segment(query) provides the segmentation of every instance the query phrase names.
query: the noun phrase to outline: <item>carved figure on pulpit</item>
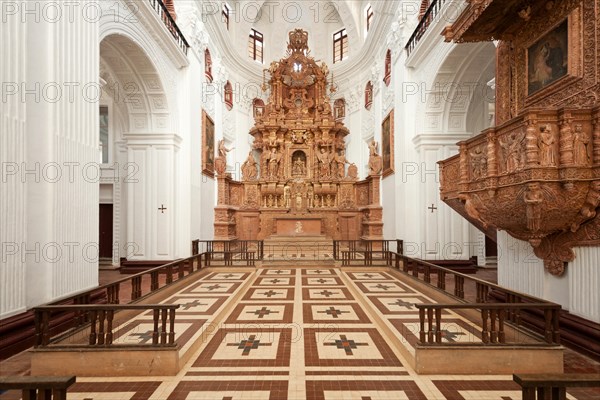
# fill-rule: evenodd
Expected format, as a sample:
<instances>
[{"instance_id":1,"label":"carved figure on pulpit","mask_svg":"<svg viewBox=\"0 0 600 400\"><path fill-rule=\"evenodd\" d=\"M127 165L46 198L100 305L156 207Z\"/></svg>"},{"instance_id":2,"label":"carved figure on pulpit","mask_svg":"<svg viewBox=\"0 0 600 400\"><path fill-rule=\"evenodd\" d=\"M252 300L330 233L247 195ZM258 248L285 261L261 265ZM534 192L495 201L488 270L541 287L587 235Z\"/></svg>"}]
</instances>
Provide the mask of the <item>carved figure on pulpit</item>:
<instances>
[{"instance_id":1,"label":"carved figure on pulpit","mask_svg":"<svg viewBox=\"0 0 600 400\"><path fill-rule=\"evenodd\" d=\"M301 210L302 208L302 193L297 191L295 199L296 205L296 210Z\"/></svg>"},{"instance_id":2,"label":"carved figure on pulpit","mask_svg":"<svg viewBox=\"0 0 600 400\"><path fill-rule=\"evenodd\" d=\"M504 149L505 171L508 173L514 172L521 168L521 155L522 153L519 148L524 138L524 133L519 134L513 131L505 141L499 140L499 145Z\"/></svg>"},{"instance_id":3,"label":"carved figure on pulpit","mask_svg":"<svg viewBox=\"0 0 600 400\"><path fill-rule=\"evenodd\" d=\"M382 157L377 153L378 148L378 144L373 138L369 144L370 155L368 164L369 168L369 175L377 175L381 173L382 169Z\"/></svg>"},{"instance_id":4,"label":"carved figure on pulpit","mask_svg":"<svg viewBox=\"0 0 600 400\"><path fill-rule=\"evenodd\" d=\"M251 151L250 151L246 160L243 164L241 169L242 175L242 180L252 180L256 179L258 173L257 164Z\"/></svg>"},{"instance_id":5,"label":"carved figure on pulpit","mask_svg":"<svg viewBox=\"0 0 600 400\"><path fill-rule=\"evenodd\" d=\"M595 180L590 184L590 188L587 194L585 202L576 219L572 224L570 228L572 232L576 232L583 223L595 217L597 213L596 209L600 204L600 180Z\"/></svg>"},{"instance_id":6,"label":"carved figure on pulpit","mask_svg":"<svg viewBox=\"0 0 600 400\"><path fill-rule=\"evenodd\" d=\"M261 179L267 179L269 175L268 171L269 167L269 162L270 154L271 154L268 150L266 146L262 150L260 158L260 171Z\"/></svg>"},{"instance_id":7,"label":"carved figure on pulpit","mask_svg":"<svg viewBox=\"0 0 600 400\"><path fill-rule=\"evenodd\" d=\"M540 128L540 134L541 166L556 166L555 149L555 145L554 147L555 139L551 125L547 124Z\"/></svg>"},{"instance_id":8,"label":"carved figure on pulpit","mask_svg":"<svg viewBox=\"0 0 600 400\"><path fill-rule=\"evenodd\" d=\"M291 206L291 191L290 187L286 184L284 187L284 207L286 208L290 208Z\"/></svg>"},{"instance_id":9,"label":"carved figure on pulpit","mask_svg":"<svg viewBox=\"0 0 600 400\"><path fill-rule=\"evenodd\" d=\"M348 168L348 170L347 174L348 178L353 179L353 180L358 178L358 170L357 166L353 163L352 162Z\"/></svg>"},{"instance_id":10,"label":"carved figure on pulpit","mask_svg":"<svg viewBox=\"0 0 600 400\"><path fill-rule=\"evenodd\" d=\"M320 201L320 199L318 195L314 195L314 202L313 204L315 208L321 207L319 199Z\"/></svg>"},{"instance_id":11,"label":"carved figure on pulpit","mask_svg":"<svg viewBox=\"0 0 600 400\"><path fill-rule=\"evenodd\" d=\"M589 139L587 135L583 130L583 126L580 124L576 124L574 128L573 147L574 161L576 165L588 165L588 149Z\"/></svg>"},{"instance_id":12,"label":"carved figure on pulpit","mask_svg":"<svg viewBox=\"0 0 600 400\"><path fill-rule=\"evenodd\" d=\"M326 200L325 202L327 207L331 207L332 205L332 198L330 194L327 194L325 200Z\"/></svg>"},{"instance_id":13,"label":"carved figure on pulpit","mask_svg":"<svg viewBox=\"0 0 600 400\"><path fill-rule=\"evenodd\" d=\"M307 197L307 203L308 201L307 207L312 208L313 208L313 204L314 190L312 185L310 185L308 186Z\"/></svg>"},{"instance_id":14,"label":"carved figure on pulpit","mask_svg":"<svg viewBox=\"0 0 600 400\"><path fill-rule=\"evenodd\" d=\"M524 200L526 204L527 227L530 231L535 232L539 231L541 227L541 210L542 212L541 204L543 201L543 194L539 182L532 182L527 185L527 190L525 191Z\"/></svg>"},{"instance_id":15,"label":"carved figure on pulpit","mask_svg":"<svg viewBox=\"0 0 600 400\"><path fill-rule=\"evenodd\" d=\"M303 225L301 221L297 221L295 225L295 231L293 231L297 234L304 233L303 229Z\"/></svg>"}]
</instances>

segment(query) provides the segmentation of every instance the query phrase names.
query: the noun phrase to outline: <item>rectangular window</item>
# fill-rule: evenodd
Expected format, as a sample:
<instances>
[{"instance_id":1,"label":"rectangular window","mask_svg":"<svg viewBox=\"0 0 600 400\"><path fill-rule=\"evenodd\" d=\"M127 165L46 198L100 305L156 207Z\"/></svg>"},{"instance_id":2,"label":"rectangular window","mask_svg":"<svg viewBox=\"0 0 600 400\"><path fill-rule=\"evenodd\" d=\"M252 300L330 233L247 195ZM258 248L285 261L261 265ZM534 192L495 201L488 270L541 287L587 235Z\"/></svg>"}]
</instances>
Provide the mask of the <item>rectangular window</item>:
<instances>
[{"instance_id":1,"label":"rectangular window","mask_svg":"<svg viewBox=\"0 0 600 400\"><path fill-rule=\"evenodd\" d=\"M366 11L366 20L367 32L368 32L372 24L373 16L373 12L372 7L373 6L369 5Z\"/></svg>"},{"instance_id":2,"label":"rectangular window","mask_svg":"<svg viewBox=\"0 0 600 400\"><path fill-rule=\"evenodd\" d=\"M222 19L226 26L226 29L229 30L229 25L230 11L230 7L226 4L228 3L223 3L222 14Z\"/></svg>"},{"instance_id":3,"label":"rectangular window","mask_svg":"<svg viewBox=\"0 0 600 400\"><path fill-rule=\"evenodd\" d=\"M108 107L101 105L99 115L100 141L101 163L106 164L109 162L109 122Z\"/></svg>"},{"instance_id":4,"label":"rectangular window","mask_svg":"<svg viewBox=\"0 0 600 400\"><path fill-rule=\"evenodd\" d=\"M333 34L333 63L344 60L347 56L348 52L348 37L345 28Z\"/></svg>"},{"instance_id":5,"label":"rectangular window","mask_svg":"<svg viewBox=\"0 0 600 400\"><path fill-rule=\"evenodd\" d=\"M253 29L252 28L249 37L248 46L248 50L250 58L261 63L263 62L263 35L259 32Z\"/></svg>"}]
</instances>

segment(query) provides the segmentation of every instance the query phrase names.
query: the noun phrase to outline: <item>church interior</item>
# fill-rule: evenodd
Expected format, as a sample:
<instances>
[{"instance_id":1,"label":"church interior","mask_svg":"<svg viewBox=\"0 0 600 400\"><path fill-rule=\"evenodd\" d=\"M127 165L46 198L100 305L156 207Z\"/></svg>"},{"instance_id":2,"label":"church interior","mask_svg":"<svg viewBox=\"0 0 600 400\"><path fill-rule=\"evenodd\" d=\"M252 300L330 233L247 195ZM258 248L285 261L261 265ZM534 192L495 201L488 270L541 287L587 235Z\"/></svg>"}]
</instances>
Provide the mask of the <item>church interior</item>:
<instances>
[{"instance_id":1,"label":"church interior","mask_svg":"<svg viewBox=\"0 0 600 400\"><path fill-rule=\"evenodd\" d=\"M471 400L600 399L600 0L319 0L309 1L185 0L2 0L0 139L0 400L25 399L122 400L398 400Z\"/></svg>"}]
</instances>

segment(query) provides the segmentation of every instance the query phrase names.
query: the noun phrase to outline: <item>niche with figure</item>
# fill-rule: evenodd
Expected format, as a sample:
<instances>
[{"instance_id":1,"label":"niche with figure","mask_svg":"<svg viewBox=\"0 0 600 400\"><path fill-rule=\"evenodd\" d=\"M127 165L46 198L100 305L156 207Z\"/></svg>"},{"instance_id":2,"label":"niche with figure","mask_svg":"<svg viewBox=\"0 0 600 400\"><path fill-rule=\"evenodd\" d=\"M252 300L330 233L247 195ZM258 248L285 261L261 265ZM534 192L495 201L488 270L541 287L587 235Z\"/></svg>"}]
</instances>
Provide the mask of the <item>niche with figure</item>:
<instances>
[{"instance_id":1,"label":"niche with figure","mask_svg":"<svg viewBox=\"0 0 600 400\"><path fill-rule=\"evenodd\" d=\"M305 153L300 150L296 150L292 155L292 176L306 176L307 167L306 162L307 158Z\"/></svg>"}]
</instances>

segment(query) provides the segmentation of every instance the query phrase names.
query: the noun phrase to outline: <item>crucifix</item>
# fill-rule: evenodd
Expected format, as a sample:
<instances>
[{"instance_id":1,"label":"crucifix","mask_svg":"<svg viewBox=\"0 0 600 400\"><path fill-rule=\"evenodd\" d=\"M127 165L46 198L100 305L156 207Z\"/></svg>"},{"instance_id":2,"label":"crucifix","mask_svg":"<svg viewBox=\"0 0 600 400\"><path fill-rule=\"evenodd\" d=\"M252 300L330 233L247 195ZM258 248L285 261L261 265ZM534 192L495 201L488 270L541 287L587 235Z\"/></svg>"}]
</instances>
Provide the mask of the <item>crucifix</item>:
<instances>
[{"instance_id":1,"label":"crucifix","mask_svg":"<svg viewBox=\"0 0 600 400\"><path fill-rule=\"evenodd\" d=\"M436 210L437 210L437 206L436 208L432 202L432 205L429 207L427 208L431 210L431 214L432 213Z\"/></svg>"},{"instance_id":2,"label":"crucifix","mask_svg":"<svg viewBox=\"0 0 600 400\"><path fill-rule=\"evenodd\" d=\"M166 209L162 203L160 208L157 209L160 210L164 215L164 210L168 209L167 208Z\"/></svg>"}]
</instances>

